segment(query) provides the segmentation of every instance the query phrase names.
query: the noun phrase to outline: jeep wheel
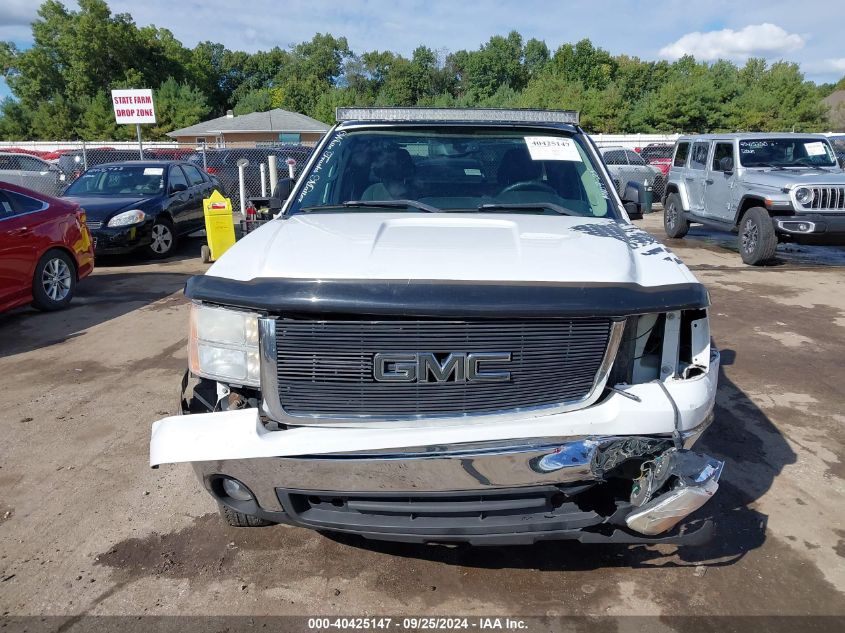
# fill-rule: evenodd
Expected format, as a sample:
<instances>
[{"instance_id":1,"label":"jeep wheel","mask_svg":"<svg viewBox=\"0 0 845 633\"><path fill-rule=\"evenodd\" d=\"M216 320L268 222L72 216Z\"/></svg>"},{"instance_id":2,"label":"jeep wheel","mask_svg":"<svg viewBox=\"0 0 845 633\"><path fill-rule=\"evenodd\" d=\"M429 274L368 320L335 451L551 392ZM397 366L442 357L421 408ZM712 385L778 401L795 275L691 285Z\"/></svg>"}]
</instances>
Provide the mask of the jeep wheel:
<instances>
[{"instance_id":1,"label":"jeep wheel","mask_svg":"<svg viewBox=\"0 0 845 633\"><path fill-rule=\"evenodd\" d=\"M771 218L766 210L760 207L755 207L748 210L742 219L739 231L739 249L743 262L750 265L762 265L774 257L778 243Z\"/></svg>"},{"instance_id":2,"label":"jeep wheel","mask_svg":"<svg viewBox=\"0 0 845 633\"><path fill-rule=\"evenodd\" d=\"M263 527L275 524L265 519L252 515L245 514L237 511L225 505L219 504L220 515L228 525L235 527Z\"/></svg>"},{"instance_id":3,"label":"jeep wheel","mask_svg":"<svg viewBox=\"0 0 845 633\"><path fill-rule=\"evenodd\" d=\"M679 239L684 237L688 231L691 224L684 218L680 198L676 193L671 193L667 198L664 210L664 230L667 236L674 239Z\"/></svg>"}]
</instances>

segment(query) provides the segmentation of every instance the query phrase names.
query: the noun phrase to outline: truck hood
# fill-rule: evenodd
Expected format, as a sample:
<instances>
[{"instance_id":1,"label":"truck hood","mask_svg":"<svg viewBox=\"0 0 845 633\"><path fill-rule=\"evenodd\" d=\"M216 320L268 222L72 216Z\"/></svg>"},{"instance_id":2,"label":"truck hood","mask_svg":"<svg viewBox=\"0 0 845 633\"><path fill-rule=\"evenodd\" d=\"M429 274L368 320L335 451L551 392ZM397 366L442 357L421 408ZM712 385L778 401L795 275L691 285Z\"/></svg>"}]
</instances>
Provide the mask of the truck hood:
<instances>
[{"instance_id":1,"label":"truck hood","mask_svg":"<svg viewBox=\"0 0 845 633\"><path fill-rule=\"evenodd\" d=\"M208 270L208 275L242 281L264 278L313 279L366 279L465 280L519 282L622 283L655 286L696 282L695 278L671 251L631 224L601 218L560 216L481 214L433 214L403 213L318 213L273 220L238 242Z\"/></svg>"},{"instance_id":2,"label":"truck hood","mask_svg":"<svg viewBox=\"0 0 845 633\"><path fill-rule=\"evenodd\" d=\"M845 173L842 169L833 168L823 171L815 169L801 169L789 168L787 169L748 169L742 179L745 184L773 187L779 189L802 185L832 185L845 186Z\"/></svg>"}]
</instances>

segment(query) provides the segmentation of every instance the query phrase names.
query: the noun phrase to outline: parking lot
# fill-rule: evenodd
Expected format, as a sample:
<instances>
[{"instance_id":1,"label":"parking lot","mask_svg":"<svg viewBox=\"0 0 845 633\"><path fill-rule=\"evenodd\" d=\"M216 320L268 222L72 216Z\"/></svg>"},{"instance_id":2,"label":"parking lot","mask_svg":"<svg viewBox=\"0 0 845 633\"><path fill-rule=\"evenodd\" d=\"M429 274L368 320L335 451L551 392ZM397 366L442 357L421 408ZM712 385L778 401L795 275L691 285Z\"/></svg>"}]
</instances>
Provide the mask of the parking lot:
<instances>
[{"instance_id":1,"label":"parking lot","mask_svg":"<svg viewBox=\"0 0 845 633\"><path fill-rule=\"evenodd\" d=\"M724 361L714 424L703 440L706 452L727 461L719 494L700 513L716 517L719 531L711 544L696 548L591 545L563 542L505 549L424 547L333 537L286 526L243 530L225 526L188 465L147 468L150 422L176 411L179 382L186 363L187 304L180 291L188 276L203 272L197 240L182 243L177 256L157 264L129 258L102 260L66 312L39 314L27 308L0 316L0 369L6 394L0 457L0 608L9 615L160 614L266 614L683 615L845 614L845 390L842 379L845 340L845 250L781 246L776 264L762 269L743 266L730 236L694 228L685 240L667 243L709 288L712 300L711 329ZM640 224L662 239L661 214L651 214Z\"/></svg>"}]
</instances>

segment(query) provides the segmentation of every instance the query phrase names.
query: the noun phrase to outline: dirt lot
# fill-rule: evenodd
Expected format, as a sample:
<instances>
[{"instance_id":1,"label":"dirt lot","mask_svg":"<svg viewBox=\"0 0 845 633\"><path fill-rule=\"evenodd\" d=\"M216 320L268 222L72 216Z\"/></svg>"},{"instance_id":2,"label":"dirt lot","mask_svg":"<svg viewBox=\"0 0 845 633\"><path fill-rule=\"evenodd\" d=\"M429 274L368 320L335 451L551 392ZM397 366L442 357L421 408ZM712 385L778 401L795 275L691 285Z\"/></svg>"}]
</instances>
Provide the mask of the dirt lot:
<instances>
[{"instance_id":1,"label":"dirt lot","mask_svg":"<svg viewBox=\"0 0 845 633\"><path fill-rule=\"evenodd\" d=\"M188 275L203 272L196 241L183 246L180 256L156 265L129 259L102 261L94 276L82 284L70 311L42 315L27 309L0 316L0 372L4 391L0 456L0 612L13 615L152 614L588 614L592 615L667 614L780 615L845 614L845 389L842 378L845 343L845 251L838 249L782 249L777 265L757 270L742 265L729 237L694 229L686 240L668 243L712 291L712 331L724 363L715 423L703 441L706 451L727 460L721 491L705 510L719 519L717 538L703 548L588 546L564 542L508 549L419 547L333 538L290 527L241 530L225 527L187 465L147 468L150 422L175 410L178 385L185 363L186 303L180 291ZM661 237L656 213L641 223Z\"/></svg>"}]
</instances>

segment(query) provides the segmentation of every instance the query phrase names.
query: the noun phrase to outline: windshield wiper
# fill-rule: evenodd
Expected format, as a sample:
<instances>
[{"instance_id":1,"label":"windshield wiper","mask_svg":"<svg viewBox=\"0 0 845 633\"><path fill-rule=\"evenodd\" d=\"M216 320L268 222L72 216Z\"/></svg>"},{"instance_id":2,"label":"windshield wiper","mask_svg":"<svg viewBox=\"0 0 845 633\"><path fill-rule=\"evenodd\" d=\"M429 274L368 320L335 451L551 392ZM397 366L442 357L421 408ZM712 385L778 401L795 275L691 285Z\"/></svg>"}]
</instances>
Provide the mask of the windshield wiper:
<instances>
[{"instance_id":1,"label":"windshield wiper","mask_svg":"<svg viewBox=\"0 0 845 633\"><path fill-rule=\"evenodd\" d=\"M480 205L477 210L483 212L488 211L492 212L501 211L524 210L550 210L561 215L577 216L578 214L566 208L556 204L548 202L530 202L526 203L490 203Z\"/></svg>"},{"instance_id":2,"label":"windshield wiper","mask_svg":"<svg viewBox=\"0 0 845 633\"><path fill-rule=\"evenodd\" d=\"M767 167L778 170L784 170L784 167L782 165L778 165L770 163L765 163L761 162L754 165L752 166L757 167Z\"/></svg>"},{"instance_id":3,"label":"windshield wiper","mask_svg":"<svg viewBox=\"0 0 845 633\"><path fill-rule=\"evenodd\" d=\"M318 211L335 208L364 208L368 207L373 208L413 208L417 210L429 213L438 213L443 210L433 206L413 200L405 199L397 200L384 200L366 201L358 200L346 201L341 203L320 205L304 207L298 210L302 212Z\"/></svg>"},{"instance_id":4,"label":"windshield wiper","mask_svg":"<svg viewBox=\"0 0 845 633\"><path fill-rule=\"evenodd\" d=\"M805 168L810 168L822 171L828 171L821 166L813 164L805 163L791 163L793 164L786 165L786 167ZM832 165L828 167L833 167Z\"/></svg>"}]
</instances>

